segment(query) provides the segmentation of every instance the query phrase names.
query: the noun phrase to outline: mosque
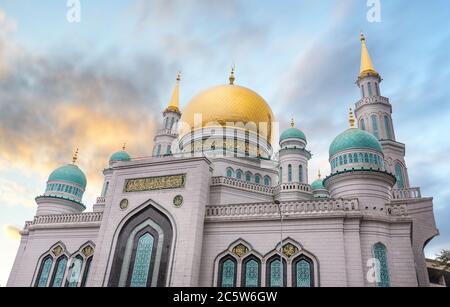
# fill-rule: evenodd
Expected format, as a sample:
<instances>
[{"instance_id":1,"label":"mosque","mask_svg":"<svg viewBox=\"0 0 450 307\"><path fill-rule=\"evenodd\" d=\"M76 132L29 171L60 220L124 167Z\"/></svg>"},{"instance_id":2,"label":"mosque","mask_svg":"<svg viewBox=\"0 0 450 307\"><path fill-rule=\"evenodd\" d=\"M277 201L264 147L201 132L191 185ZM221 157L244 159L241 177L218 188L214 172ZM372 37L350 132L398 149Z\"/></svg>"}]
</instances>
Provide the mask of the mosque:
<instances>
[{"instance_id":1,"label":"mosque","mask_svg":"<svg viewBox=\"0 0 450 307\"><path fill-rule=\"evenodd\" d=\"M275 118L268 103L254 91L236 84L233 70L228 84L212 87L194 97L182 111L179 106L179 76L169 104L163 112L162 128L154 135L154 148L150 157L133 158L124 149L112 155L104 171L104 187L91 212L86 212L82 199L87 183L86 176L76 164L76 154L72 163L63 166L50 173L45 192L36 198L37 208L34 219L25 223L19 248L8 282L8 286L33 287L370 287L429 287L424 248L438 234L433 213L433 198L421 196L420 188L411 186L405 161L405 145L396 140L390 99L382 96L380 89L381 77L374 67L362 34L361 69L356 81L361 97L349 115L350 126L337 136L329 147L330 175L311 179L308 163L312 157L305 133L293 125L279 136L279 151L273 152Z\"/></svg>"}]
</instances>

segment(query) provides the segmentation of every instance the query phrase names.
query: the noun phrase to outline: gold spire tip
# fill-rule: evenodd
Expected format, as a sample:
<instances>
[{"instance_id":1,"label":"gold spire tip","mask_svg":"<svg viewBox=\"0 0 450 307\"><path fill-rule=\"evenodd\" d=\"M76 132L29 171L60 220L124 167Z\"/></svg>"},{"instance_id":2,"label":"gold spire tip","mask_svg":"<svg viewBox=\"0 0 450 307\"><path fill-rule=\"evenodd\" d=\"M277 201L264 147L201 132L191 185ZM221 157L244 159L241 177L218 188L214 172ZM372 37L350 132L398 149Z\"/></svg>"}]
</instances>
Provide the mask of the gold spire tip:
<instances>
[{"instance_id":1,"label":"gold spire tip","mask_svg":"<svg viewBox=\"0 0 450 307\"><path fill-rule=\"evenodd\" d=\"M349 109L349 118L350 128L355 128L355 120L353 111L351 107Z\"/></svg>"},{"instance_id":2,"label":"gold spire tip","mask_svg":"<svg viewBox=\"0 0 450 307\"><path fill-rule=\"evenodd\" d=\"M74 164L76 163L78 158L79 148L77 148L73 155L72 162Z\"/></svg>"},{"instance_id":3,"label":"gold spire tip","mask_svg":"<svg viewBox=\"0 0 450 307\"><path fill-rule=\"evenodd\" d=\"M125 142L122 148L123 151L127 150L126 149L126 144Z\"/></svg>"},{"instance_id":4,"label":"gold spire tip","mask_svg":"<svg viewBox=\"0 0 450 307\"><path fill-rule=\"evenodd\" d=\"M365 41L365 36L362 30L360 33L360 37L361 41Z\"/></svg>"},{"instance_id":5,"label":"gold spire tip","mask_svg":"<svg viewBox=\"0 0 450 307\"><path fill-rule=\"evenodd\" d=\"M293 117L291 120L291 127L294 128L295 126L295 121Z\"/></svg>"},{"instance_id":6,"label":"gold spire tip","mask_svg":"<svg viewBox=\"0 0 450 307\"><path fill-rule=\"evenodd\" d=\"M229 76L230 85L234 85L235 79L235 66L233 65L231 69L230 78Z\"/></svg>"},{"instance_id":7,"label":"gold spire tip","mask_svg":"<svg viewBox=\"0 0 450 307\"><path fill-rule=\"evenodd\" d=\"M176 81L179 82L181 81L181 73L182 72L178 71Z\"/></svg>"},{"instance_id":8,"label":"gold spire tip","mask_svg":"<svg viewBox=\"0 0 450 307\"><path fill-rule=\"evenodd\" d=\"M321 179L321 172L319 168L318 173L318 178Z\"/></svg>"}]
</instances>

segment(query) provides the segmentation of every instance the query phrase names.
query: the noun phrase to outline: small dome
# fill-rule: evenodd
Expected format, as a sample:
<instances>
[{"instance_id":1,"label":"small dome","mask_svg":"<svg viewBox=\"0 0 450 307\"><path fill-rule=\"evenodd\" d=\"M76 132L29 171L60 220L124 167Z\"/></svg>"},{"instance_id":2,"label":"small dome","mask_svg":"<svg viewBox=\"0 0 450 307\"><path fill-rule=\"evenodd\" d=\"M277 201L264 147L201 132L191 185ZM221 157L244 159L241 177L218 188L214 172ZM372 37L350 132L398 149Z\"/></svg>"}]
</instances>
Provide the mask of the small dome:
<instances>
[{"instance_id":1,"label":"small dome","mask_svg":"<svg viewBox=\"0 0 450 307\"><path fill-rule=\"evenodd\" d=\"M318 179L312 183L311 186L311 187L313 191L316 190L324 190L325 188L324 186L323 179Z\"/></svg>"},{"instance_id":2,"label":"small dome","mask_svg":"<svg viewBox=\"0 0 450 307\"><path fill-rule=\"evenodd\" d=\"M350 149L359 149L363 148L366 149L370 149L383 153L382 147L380 143L375 136L370 133L369 132L354 128L351 128L342 133L335 138L330 147L329 152L330 157L334 156L336 153Z\"/></svg>"},{"instance_id":3,"label":"small dome","mask_svg":"<svg viewBox=\"0 0 450 307\"><path fill-rule=\"evenodd\" d=\"M293 138L300 139L306 141L306 137L304 133L300 130L296 128L289 128L281 134L280 138L280 142L281 142L285 140Z\"/></svg>"},{"instance_id":4,"label":"small dome","mask_svg":"<svg viewBox=\"0 0 450 307\"><path fill-rule=\"evenodd\" d=\"M125 151L120 151L113 154L110 159L110 163L112 161L130 161L131 159L130 155Z\"/></svg>"},{"instance_id":5,"label":"small dome","mask_svg":"<svg viewBox=\"0 0 450 307\"><path fill-rule=\"evenodd\" d=\"M76 184L80 186L84 189L85 189L87 184L87 180L85 175L76 165L72 164L68 164L58 168L49 175L48 181L61 181Z\"/></svg>"}]
</instances>

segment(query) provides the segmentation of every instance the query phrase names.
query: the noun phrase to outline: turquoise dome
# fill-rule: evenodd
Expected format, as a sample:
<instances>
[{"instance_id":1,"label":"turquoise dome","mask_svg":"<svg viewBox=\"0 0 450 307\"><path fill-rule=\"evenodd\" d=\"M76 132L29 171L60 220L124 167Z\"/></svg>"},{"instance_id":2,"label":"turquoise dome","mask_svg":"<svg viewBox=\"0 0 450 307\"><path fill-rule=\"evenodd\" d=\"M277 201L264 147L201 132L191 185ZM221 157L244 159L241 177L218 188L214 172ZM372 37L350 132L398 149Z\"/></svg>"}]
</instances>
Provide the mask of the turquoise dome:
<instances>
[{"instance_id":1,"label":"turquoise dome","mask_svg":"<svg viewBox=\"0 0 450 307\"><path fill-rule=\"evenodd\" d=\"M285 140L288 139L294 138L301 139L305 141L306 141L306 137L304 133L298 129L296 128L289 128L281 134L280 138L280 142Z\"/></svg>"},{"instance_id":2,"label":"turquoise dome","mask_svg":"<svg viewBox=\"0 0 450 307\"><path fill-rule=\"evenodd\" d=\"M382 147L380 143L375 136L370 133L366 131L354 128L351 128L342 133L335 138L330 147L329 152L330 157L334 156L336 153L350 149L358 149L362 148L367 149L372 149L381 153L383 153Z\"/></svg>"},{"instance_id":3,"label":"turquoise dome","mask_svg":"<svg viewBox=\"0 0 450 307\"><path fill-rule=\"evenodd\" d=\"M323 179L318 179L312 183L311 186L312 190L321 190L325 189L323 182Z\"/></svg>"},{"instance_id":4,"label":"turquoise dome","mask_svg":"<svg viewBox=\"0 0 450 307\"><path fill-rule=\"evenodd\" d=\"M131 159L130 155L126 152L124 151L120 151L115 153L111 156L110 161L130 161Z\"/></svg>"},{"instance_id":5,"label":"turquoise dome","mask_svg":"<svg viewBox=\"0 0 450 307\"><path fill-rule=\"evenodd\" d=\"M84 189L85 189L87 184L87 180L85 175L76 165L72 164L68 164L57 169L51 173L48 179L48 181L62 181L76 184L80 186Z\"/></svg>"}]
</instances>

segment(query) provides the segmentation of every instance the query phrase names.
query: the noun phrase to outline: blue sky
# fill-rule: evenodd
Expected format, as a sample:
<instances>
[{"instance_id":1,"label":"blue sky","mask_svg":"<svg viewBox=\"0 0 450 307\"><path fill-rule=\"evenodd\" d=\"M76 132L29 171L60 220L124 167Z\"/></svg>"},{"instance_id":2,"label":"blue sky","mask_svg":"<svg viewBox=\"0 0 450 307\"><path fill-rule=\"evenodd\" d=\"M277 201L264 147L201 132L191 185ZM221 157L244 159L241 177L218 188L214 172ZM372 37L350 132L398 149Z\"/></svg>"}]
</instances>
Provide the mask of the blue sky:
<instances>
[{"instance_id":1,"label":"blue sky","mask_svg":"<svg viewBox=\"0 0 450 307\"><path fill-rule=\"evenodd\" d=\"M5 285L18 245L13 230L32 218L35 212L34 197L44 191L46 178L53 168L70 161L73 147L80 146L80 166L88 174L88 187L84 201L90 209L101 188L101 171L111 154L127 142L132 156L146 156L151 153L153 132L160 117L160 112L170 97L177 71L182 70L181 101L183 107L198 92L213 85L226 83L231 64L236 64L237 83L252 88L266 99L283 127L287 127L290 118L295 117L300 128L306 133L310 149L314 155L310 165L311 180L320 166L323 174L329 171L327 149L334 137L347 127L347 107L359 99L359 91L355 85L359 64L360 43L359 32L363 29L375 65L384 80L381 86L382 94L391 99L397 139L407 145L407 159L412 186L421 186L423 196L434 196L435 214L441 236L433 240L426 251L430 257L441 249L450 247L449 203L450 195L446 178L450 171L447 155L450 145L445 126L450 120L449 86L450 66L448 55L450 48L450 4L445 0L426 1L381 0L381 23L369 23L366 17L368 8L364 0L329 1L209 0L135 0L131 1L81 0L81 23L68 23L66 1L42 0L33 4L24 0L0 0L0 226L3 230L0 234L0 284Z\"/></svg>"}]
</instances>

